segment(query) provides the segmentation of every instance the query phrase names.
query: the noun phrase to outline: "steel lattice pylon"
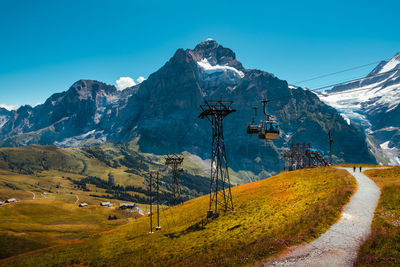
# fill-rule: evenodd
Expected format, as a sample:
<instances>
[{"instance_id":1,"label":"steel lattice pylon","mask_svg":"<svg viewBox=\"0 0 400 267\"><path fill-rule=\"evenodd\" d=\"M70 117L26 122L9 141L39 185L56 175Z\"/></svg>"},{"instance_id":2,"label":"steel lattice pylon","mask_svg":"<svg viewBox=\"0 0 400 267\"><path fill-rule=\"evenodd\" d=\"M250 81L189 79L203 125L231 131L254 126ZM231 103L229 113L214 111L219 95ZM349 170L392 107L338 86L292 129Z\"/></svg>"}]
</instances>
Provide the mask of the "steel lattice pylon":
<instances>
[{"instance_id":1,"label":"steel lattice pylon","mask_svg":"<svg viewBox=\"0 0 400 267\"><path fill-rule=\"evenodd\" d=\"M199 117L202 119L206 117L211 123L212 129L212 139L211 162L210 189L210 197L209 210L207 213L207 217L218 217L218 211L220 206L225 211L234 209L231 191L229 174L223 132L223 119L231 113L237 111L231 108L232 101L221 101L205 101L205 104L200 106L203 110Z\"/></svg>"},{"instance_id":2,"label":"steel lattice pylon","mask_svg":"<svg viewBox=\"0 0 400 267\"><path fill-rule=\"evenodd\" d=\"M311 143L290 143L290 149L283 152L284 162L285 160L285 165L284 169L289 171L306 168L310 168L320 166L329 166L329 163L325 159L316 149L312 149Z\"/></svg>"},{"instance_id":3,"label":"steel lattice pylon","mask_svg":"<svg viewBox=\"0 0 400 267\"><path fill-rule=\"evenodd\" d=\"M333 137L332 136L332 130L330 130L328 131L329 143L330 150L329 155L329 163L331 166L332 162L332 145L334 141Z\"/></svg>"},{"instance_id":4,"label":"steel lattice pylon","mask_svg":"<svg viewBox=\"0 0 400 267\"><path fill-rule=\"evenodd\" d=\"M182 169L178 169L178 165L181 165L184 159L184 157L176 154L170 154L166 156L165 165L170 166L172 166L173 181L172 184L172 191L174 200L174 204L178 204L182 201L181 196L181 188L179 182L178 173Z\"/></svg>"}]
</instances>

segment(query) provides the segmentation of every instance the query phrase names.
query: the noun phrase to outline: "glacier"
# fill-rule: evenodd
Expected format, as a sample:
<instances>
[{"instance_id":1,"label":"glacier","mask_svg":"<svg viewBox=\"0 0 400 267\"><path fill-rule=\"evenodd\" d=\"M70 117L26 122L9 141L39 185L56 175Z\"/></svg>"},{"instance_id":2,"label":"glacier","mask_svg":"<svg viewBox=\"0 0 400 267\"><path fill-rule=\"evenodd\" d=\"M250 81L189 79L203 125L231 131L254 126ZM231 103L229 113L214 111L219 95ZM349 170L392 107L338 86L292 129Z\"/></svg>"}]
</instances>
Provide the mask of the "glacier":
<instances>
[{"instance_id":1,"label":"glacier","mask_svg":"<svg viewBox=\"0 0 400 267\"><path fill-rule=\"evenodd\" d=\"M379 149L386 157L384 164L400 165L400 145L399 138L400 132L397 128L400 124L400 53L397 53L390 61L383 61L377 66L363 79L359 81L351 82L338 86L326 91L316 93L322 101L338 110L341 114L348 122L353 121L361 124L367 134L371 135L375 139L377 144L374 149Z\"/></svg>"}]
</instances>

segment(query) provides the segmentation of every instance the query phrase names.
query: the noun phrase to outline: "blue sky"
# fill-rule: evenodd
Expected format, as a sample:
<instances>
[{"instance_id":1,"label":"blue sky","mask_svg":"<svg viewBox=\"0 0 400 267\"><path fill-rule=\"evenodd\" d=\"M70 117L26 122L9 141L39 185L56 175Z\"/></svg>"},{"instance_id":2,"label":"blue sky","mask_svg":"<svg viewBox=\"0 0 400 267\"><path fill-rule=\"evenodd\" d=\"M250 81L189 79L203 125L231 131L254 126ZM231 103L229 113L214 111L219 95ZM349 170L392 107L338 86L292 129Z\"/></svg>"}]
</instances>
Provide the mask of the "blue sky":
<instances>
[{"instance_id":1,"label":"blue sky","mask_svg":"<svg viewBox=\"0 0 400 267\"><path fill-rule=\"evenodd\" d=\"M121 76L127 76L135 79L141 76L147 77L163 65L178 48L191 48L205 39L211 37L224 46L232 49L246 68L262 69L292 83L317 76L392 57L396 52L400 52L400 31L398 15L400 1L250 1L173 1L120 1L98 0L40 1L0 0L0 104L15 105L43 103L51 94L67 90L77 79L94 79L113 84ZM300 84L312 88L365 75L374 67L370 67Z\"/></svg>"}]
</instances>

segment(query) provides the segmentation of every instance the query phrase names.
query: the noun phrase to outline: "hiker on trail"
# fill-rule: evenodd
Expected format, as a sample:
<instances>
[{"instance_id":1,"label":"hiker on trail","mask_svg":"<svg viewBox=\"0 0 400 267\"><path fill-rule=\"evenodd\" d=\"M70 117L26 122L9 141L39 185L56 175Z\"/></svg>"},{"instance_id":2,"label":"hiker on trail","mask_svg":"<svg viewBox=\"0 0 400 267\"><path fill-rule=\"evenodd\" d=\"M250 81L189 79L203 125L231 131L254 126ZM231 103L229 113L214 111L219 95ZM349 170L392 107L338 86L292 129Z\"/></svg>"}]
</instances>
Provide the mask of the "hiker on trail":
<instances>
[{"instance_id":1,"label":"hiker on trail","mask_svg":"<svg viewBox=\"0 0 400 267\"><path fill-rule=\"evenodd\" d=\"M356 166L354 164L353 168L353 172L357 171L356 170Z\"/></svg>"},{"instance_id":2,"label":"hiker on trail","mask_svg":"<svg viewBox=\"0 0 400 267\"><path fill-rule=\"evenodd\" d=\"M362 172L362 166L361 165L359 166L360 172Z\"/></svg>"}]
</instances>

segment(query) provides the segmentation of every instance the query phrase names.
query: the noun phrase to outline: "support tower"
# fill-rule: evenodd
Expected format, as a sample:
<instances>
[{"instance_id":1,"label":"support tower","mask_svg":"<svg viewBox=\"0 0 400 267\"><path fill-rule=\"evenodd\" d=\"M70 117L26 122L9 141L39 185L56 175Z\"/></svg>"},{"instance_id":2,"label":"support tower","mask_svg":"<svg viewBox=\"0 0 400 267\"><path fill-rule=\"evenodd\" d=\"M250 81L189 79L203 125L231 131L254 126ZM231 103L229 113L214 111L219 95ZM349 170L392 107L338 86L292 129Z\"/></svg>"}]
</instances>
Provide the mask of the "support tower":
<instances>
[{"instance_id":1,"label":"support tower","mask_svg":"<svg viewBox=\"0 0 400 267\"><path fill-rule=\"evenodd\" d=\"M182 201L181 194L181 188L179 182L178 173L182 173L183 172L182 168L177 167L183 163L184 157L176 154L170 154L166 156L165 165L173 167L172 168L172 173L173 177L172 186L173 199L174 205L178 204Z\"/></svg>"},{"instance_id":2,"label":"support tower","mask_svg":"<svg viewBox=\"0 0 400 267\"><path fill-rule=\"evenodd\" d=\"M223 134L223 119L228 115L236 111L235 109L232 109L232 101L205 101L205 104L200 106L202 110L201 114L198 116L202 119L206 118L210 121L212 128L212 138L211 161L210 193L210 198L209 209L207 213L207 218L216 218L219 214L219 208L222 208L223 211L232 210L234 209L233 205L228 168L228 164L225 150L225 146Z\"/></svg>"},{"instance_id":3,"label":"support tower","mask_svg":"<svg viewBox=\"0 0 400 267\"><path fill-rule=\"evenodd\" d=\"M332 165L332 145L334 141L334 140L332 136L332 130L330 130L328 131L329 143L330 150L329 159L329 164Z\"/></svg>"},{"instance_id":4,"label":"support tower","mask_svg":"<svg viewBox=\"0 0 400 267\"><path fill-rule=\"evenodd\" d=\"M153 203L153 198L152 194L153 192L154 182L153 177L151 172L146 176L145 177L145 183L148 188L149 202L150 212L149 214L150 232L148 233L152 234L153 232L153 213L152 209Z\"/></svg>"}]
</instances>

